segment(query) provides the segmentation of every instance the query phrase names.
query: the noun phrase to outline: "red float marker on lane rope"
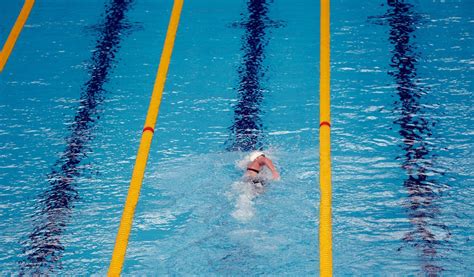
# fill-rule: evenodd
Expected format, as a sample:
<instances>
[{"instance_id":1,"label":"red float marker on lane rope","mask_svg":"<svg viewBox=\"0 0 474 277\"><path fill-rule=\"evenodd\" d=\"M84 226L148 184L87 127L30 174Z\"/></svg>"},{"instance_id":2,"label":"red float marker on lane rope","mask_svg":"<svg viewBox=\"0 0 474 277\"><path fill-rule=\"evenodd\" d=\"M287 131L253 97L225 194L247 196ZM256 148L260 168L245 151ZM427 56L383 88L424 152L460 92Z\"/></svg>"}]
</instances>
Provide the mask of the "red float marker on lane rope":
<instances>
[{"instance_id":1,"label":"red float marker on lane rope","mask_svg":"<svg viewBox=\"0 0 474 277\"><path fill-rule=\"evenodd\" d=\"M143 129L143 133L147 131L152 131L150 132L154 133L154 129L151 127L148 126Z\"/></svg>"},{"instance_id":2,"label":"red float marker on lane rope","mask_svg":"<svg viewBox=\"0 0 474 277\"><path fill-rule=\"evenodd\" d=\"M328 125L326 126L331 127L330 123L326 121L324 121L320 123L320 127L324 126L322 125Z\"/></svg>"}]
</instances>

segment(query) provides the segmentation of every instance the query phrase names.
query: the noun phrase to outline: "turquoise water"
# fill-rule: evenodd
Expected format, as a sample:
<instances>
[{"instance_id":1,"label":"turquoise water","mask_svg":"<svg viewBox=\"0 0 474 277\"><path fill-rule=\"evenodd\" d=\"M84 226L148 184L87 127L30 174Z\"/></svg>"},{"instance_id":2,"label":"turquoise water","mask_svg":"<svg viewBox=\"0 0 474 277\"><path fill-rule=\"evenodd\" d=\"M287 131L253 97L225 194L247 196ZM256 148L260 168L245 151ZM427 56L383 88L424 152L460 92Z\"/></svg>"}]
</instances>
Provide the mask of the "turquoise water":
<instances>
[{"instance_id":1,"label":"turquoise water","mask_svg":"<svg viewBox=\"0 0 474 277\"><path fill-rule=\"evenodd\" d=\"M319 211L318 129L319 3L312 1L205 1L185 1L147 169L123 270L124 275L319 275L318 215ZM333 250L335 275L389 274L469 275L474 269L472 225L474 226L472 87L473 54L472 1L373 1L369 2L332 0L332 144L333 166ZM50 0L37 1L0 79L0 261L2 274L34 273L79 275L106 274L156 73L173 1L70 1L66 4ZM264 148L281 172L281 182L270 182L263 193L258 195L242 182L241 160L254 148ZM4 41L23 1L1 1L0 42Z\"/></svg>"}]
</instances>

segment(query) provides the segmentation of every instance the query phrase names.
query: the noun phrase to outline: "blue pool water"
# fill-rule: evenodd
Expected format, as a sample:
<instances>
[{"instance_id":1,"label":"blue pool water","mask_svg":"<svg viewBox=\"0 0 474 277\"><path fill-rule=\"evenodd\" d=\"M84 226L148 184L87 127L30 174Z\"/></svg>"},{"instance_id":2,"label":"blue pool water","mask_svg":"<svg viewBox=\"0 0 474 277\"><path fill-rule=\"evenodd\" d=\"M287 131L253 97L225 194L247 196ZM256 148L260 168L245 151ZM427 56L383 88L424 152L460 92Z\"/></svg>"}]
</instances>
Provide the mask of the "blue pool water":
<instances>
[{"instance_id":1,"label":"blue pool water","mask_svg":"<svg viewBox=\"0 0 474 277\"><path fill-rule=\"evenodd\" d=\"M124 275L274 275L309 276L319 274L318 214L319 210L318 128L319 122L319 1L266 0L228 1L185 1L152 147L123 270ZM366 1L332 0L331 7L333 223L334 275L470 275L474 270L473 107L473 1ZM172 1L131 0L37 1L0 79L0 274L104 275L108 267L124 203L168 23ZM281 172L281 181L269 183L264 192L258 195L242 182L242 161L250 149L264 148ZM23 1L0 1L0 43L4 42Z\"/></svg>"}]
</instances>

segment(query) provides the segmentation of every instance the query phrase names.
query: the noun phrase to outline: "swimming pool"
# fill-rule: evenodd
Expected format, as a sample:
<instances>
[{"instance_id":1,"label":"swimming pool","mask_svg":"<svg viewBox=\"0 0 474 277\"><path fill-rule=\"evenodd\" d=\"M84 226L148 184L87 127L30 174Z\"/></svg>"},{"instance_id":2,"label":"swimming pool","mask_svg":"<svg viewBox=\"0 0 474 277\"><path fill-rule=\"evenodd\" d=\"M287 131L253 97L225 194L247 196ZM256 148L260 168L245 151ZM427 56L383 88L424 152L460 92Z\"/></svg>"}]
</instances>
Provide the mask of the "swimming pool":
<instances>
[{"instance_id":1,"label":"swimming pool","mask_svg":"<svg viewBox=\"0 0 474 277\"><path fill-rule=\"evenodd\" d=\"M319 3L312 1L232 1L202 0L184 4L150 156L123 269L123 275L318 275L318 125ZM471 1L378 1L367 3L340 0L331 2L333 206L333 250L335 275L388 274L468 274L474 271L473 241L472 76L473 58ZM66 4L49 0L37 1L4 71L0 75L0 218L0 262L3 274L36 272L77 275L105 274L109 263L167 27L172 1L70 1ZM281 171L282 181L270 183L263 194L249 200L247 189L239 182L242 172L238 164L249 150L260 147L266 149ZM1 2L0 41L4 40L23 1Z\"/></svg>"}]
</instances>

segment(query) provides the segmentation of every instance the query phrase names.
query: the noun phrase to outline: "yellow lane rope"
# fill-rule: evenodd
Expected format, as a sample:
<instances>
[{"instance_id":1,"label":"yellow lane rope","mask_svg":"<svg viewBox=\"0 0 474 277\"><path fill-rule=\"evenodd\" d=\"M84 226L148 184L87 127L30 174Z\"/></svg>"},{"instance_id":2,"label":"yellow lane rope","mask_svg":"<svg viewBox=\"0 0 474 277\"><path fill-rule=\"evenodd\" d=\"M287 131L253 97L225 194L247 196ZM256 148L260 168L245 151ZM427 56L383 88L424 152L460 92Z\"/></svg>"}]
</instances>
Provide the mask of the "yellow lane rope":
<instances>
[{"instance_id":1,"label":"yellow lane rope","mask_svg":"<svg viewBox=\"0 0 474 277\"><path fill-rule=\"evenodd\" d=\"M320 141L320 212L319 233L320 255L320 276L332 276L332 237L331 214L331 204L332 200L331 189L331 165L330 142L330 130L331 126L330 121L330 0L321 0L320 31L320 133L319 137Z\"/></svg>"},{"instance_id":2,"label":"yellow lane rope","mask_svg":"<svg viewBox=\"0 0 474 277\"><path fill-rule=\"evenodd\" d=\"M35 1L33 0L25 0L24 4L16 21L10 32L10 33L0 53L0 72L2 72L5 65L13 49L17 39L19 36L23 27L27 20Z\"/></svg>"},{"instance_id":3,"label":"yellow lane rope","mask_svg":"<svg viewBox=\"0 0 474 277\"><path fill-rule=\"evenodd\" d=\"M119 276L122 269L128 244L128 240L132 225L134 213L138 200L153 134L155 125L157 119L166 77L170 61L181 12L183 4L183 0L175 0L172 11L161 58L151 98L143 132L137 155L129 189L118 232L113 253L108 272L108 276Z\"/></svg>"}]
</instances>

